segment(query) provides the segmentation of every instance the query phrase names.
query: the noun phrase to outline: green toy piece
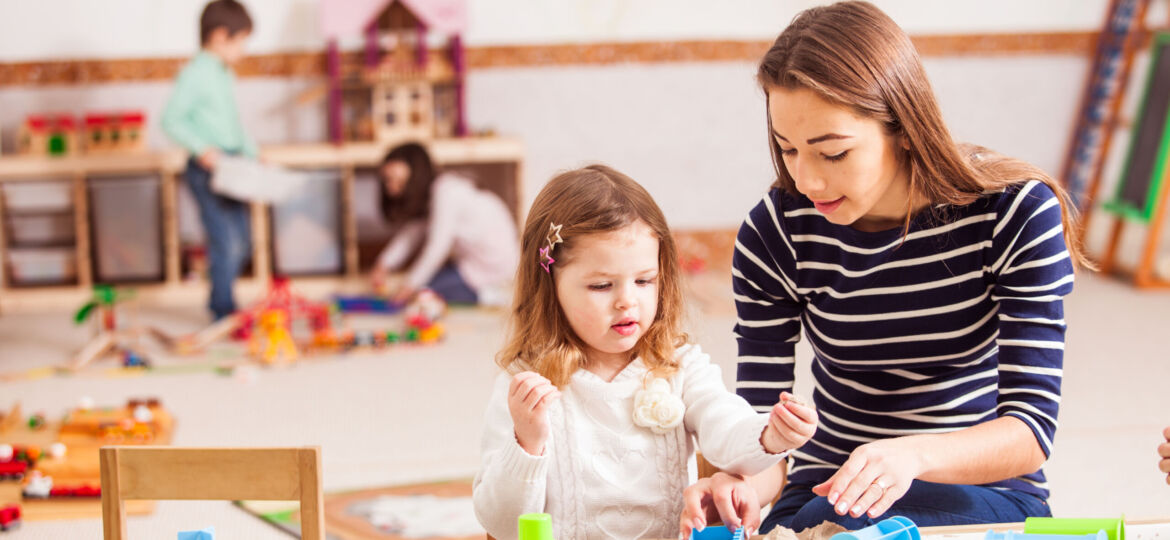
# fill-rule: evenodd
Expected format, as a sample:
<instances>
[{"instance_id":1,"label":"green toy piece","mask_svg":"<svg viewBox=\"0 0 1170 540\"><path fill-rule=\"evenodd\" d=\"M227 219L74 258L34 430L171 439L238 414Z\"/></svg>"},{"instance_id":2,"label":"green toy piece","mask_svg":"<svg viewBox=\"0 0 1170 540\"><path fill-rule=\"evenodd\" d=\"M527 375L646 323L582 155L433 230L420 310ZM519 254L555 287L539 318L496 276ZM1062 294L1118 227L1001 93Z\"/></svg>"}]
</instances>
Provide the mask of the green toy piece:
<instances>
[{"instance_id":1,"label":"green toy piece","mask_svg":"<svg viewBox=\"0 0 1170 540\"><path fill-rule=\"evenodd\" d=\"M518 521L518 536L519 540L553 540L552 530L551 515L546 513L532 513L519 516Z\"/></svg>"},{"instance_id":2,"label":"green toy piece","mask_svg":"<svg viewBox=\"0 0 1170 540\"><path fill-rule=\"evenodd\" d=\"M1125 532L1124 515L1120 518L1095 519L1089 518L1050 518L1030 517L1025 520L1025 534L1074 535L1083 535L1092 534L1102 530L1107 534L1109 540L1125 540Z\"/></svg>"},{"instance_id":3,"label":"green toy piece","mask_svg":"<svg viewBox=\"0 0 1170 540\"><path fill-rule=\"evenodd\" d=\"M74 318L74 322L79 325L84 323L95 310L100 307L108 309L112 309L117 303L133 297L133 292L120 292L110 285L104 285L100 284L93 287L93 295L90 300L79 309Z\"/></svg>"},{"instance_id":4,"label":"green toy piece","mask_svg":"<svg viewBox=\"0 0 1170 540\"><path fill-rule=\"evenodd\" d=\"M417 342L419 339L419 332L417 328L411 328L406 331L405 336L405 340L408 342Z\"/></svg>"}]
</instances>

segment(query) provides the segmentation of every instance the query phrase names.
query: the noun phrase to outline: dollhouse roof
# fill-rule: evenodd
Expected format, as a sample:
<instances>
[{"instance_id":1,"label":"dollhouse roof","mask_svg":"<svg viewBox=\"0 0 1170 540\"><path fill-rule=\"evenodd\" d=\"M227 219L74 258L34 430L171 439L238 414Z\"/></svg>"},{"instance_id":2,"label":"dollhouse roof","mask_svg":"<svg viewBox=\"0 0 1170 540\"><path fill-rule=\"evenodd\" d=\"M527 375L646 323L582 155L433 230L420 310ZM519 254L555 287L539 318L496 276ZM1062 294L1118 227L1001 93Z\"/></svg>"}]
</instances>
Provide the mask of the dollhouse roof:
<instances>
[{"instance_id":1,"label":"dollhouse roof","mask_svg":"<svg viewBox=\"0 0 1170 540\"><path fill-rule=\"evenodd\" d=\"M466 0L321 0L320 5L320 22L323 35L328 39L339 37L362 35L364 28L387 8L396 2L402 5L427 26L428 30L446 34L456 34L464 32L467 26L467 11Z\"/></svg>"}]
</instances>

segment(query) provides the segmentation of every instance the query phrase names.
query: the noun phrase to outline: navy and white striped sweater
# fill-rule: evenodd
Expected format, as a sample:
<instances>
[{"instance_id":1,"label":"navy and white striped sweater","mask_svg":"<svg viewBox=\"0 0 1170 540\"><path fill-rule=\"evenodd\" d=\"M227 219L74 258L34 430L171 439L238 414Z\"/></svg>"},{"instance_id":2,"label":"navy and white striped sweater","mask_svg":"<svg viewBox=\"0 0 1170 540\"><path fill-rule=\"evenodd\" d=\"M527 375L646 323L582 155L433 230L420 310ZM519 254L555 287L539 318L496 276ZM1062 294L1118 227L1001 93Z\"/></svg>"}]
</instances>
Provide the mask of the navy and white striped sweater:
<instances>
[{"instance_id":1,"label":"navy and white striped sweater","mask_svg":"<svg viewBox=\"0 0 1170 540\"><path fill-rule=\"evenodd\" d=\"M767 411L794 382L794 348L803 327L813 349L814 398L820 421L814 438L794 454L789 478L792 483L819 483L832 475L858 445L881 438L954 431L1009 414L1031 427L1045 454L1049 455L1057 423L1065 329L1062 300L1073 287L1073 266L1064 242L1059 200L1045 184L1033 181L988 195L967 206L940 206L916 216L903 243L902 228L871 233L829 223L808 200L773 189L750 213L738 234L733 262L733 281L738 317L735 330L739 349L736 391L760 411ZM1020 489L1046 499L1048 491L1042 470L988 486Z\"/></svg>"}]
</instances>

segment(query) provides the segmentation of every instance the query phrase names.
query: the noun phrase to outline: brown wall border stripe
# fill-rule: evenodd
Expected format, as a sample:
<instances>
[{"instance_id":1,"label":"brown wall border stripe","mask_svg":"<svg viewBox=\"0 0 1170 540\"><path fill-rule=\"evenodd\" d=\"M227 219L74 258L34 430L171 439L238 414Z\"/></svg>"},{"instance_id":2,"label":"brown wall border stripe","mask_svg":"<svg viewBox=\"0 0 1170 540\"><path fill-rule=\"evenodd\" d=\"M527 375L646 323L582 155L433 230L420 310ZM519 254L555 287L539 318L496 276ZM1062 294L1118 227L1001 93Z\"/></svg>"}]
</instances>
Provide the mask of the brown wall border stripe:
<instances>
[{"instance_id":1,"label":"brown wall border stripe","mask_svg":"<svg viewBox=\"0 0 1170 540\"><path fill-rule=\"evenodd\" d=\"M767 49L771 41L672 41L668 42L642 42L470 47L466 52L469 69L480 69L564 65L601 65L623 63L709 62L720 61L756 61ZM187 58L152 58L148 59L66 60L0 63L0 86L76 85L80 84L167 80L173 78ZM1091 55L1098 32L1059 32L1055 33L927 35L911 37L922 56L941 56L1026 54ZM240 77L319 77L325 74L325 60L323 51L260 54L245 58L236 69ZM361 53L356 51L343 54L344 69L356 69L361 63ZM1148 43L1149 34L1142 35L1143 43Z\"/></svg>"}]
</instances>

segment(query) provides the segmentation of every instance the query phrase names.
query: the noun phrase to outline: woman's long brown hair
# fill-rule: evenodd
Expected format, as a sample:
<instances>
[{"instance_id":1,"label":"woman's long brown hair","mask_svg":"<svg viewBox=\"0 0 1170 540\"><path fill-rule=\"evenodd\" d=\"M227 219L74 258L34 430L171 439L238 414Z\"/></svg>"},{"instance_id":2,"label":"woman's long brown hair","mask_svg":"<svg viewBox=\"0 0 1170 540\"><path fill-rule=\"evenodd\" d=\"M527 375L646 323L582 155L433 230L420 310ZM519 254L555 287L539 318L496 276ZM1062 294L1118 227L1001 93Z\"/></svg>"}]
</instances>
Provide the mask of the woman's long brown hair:
<instances>
[{"instance_id":1,"label":"woman's long brown hair","mask_svg":"<svg viewBox=\"0 0 1170 540\"><path fill-rule=\"evenodd\" d=\"M855 114L881 122L888 134L904 138L908 144L909 192L933 205L967 205L989 193L1034 180L1045 183L1057 196L1061 204L1065 242L1073 262L1093 269L1077 240L1078 222L1074 205L1065 189L1043 170L1021 160L1005 157L983 147L955 144L946 126L917 52L906 33L882 11L868 2L850 1L806 9L779 35L759 64L757 79L765 93L772 89L809 89L831 102L850 108ZM769 118L768 138L777 179L775 185L797 196L796 184L783 165L779 147L773 136ZM909 230L913 202L908 201L904 232Z\"/></svg>"}]
</instances>

